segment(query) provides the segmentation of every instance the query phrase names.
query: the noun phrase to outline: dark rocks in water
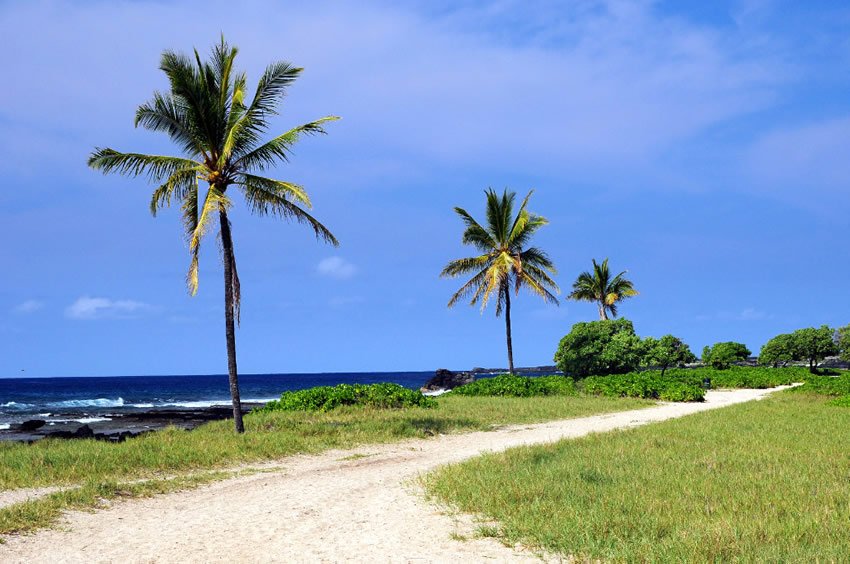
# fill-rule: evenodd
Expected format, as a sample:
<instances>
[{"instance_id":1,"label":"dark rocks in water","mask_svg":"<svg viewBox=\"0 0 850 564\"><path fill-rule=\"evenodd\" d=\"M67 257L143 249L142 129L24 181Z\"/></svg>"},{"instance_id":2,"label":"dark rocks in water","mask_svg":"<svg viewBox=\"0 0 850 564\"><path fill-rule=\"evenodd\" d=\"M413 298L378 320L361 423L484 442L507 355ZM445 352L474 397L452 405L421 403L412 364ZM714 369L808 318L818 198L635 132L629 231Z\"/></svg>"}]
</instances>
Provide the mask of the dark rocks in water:
<instances>
[{"instance_id":1,"label":"dark rocks in water","mask_svg":"<svg viewBox=\"0 0 850 564\"><path fill-rule=\"evenodd\" d=\"M476 378L473 374L466 372L456 373L446 369L441 368L435 372L435 376L428 380L420 390L423 392L433 392L441 390L450 390L463 385L473 382Z\"/></svg>"},{"instance_id":2,"label":"dark rocks in water","mask_svg":"<svg viewBox=\"0 0 850 564\"><path fill-rule=\"evenodd\" d=\"M44 438L61 439L94 439L117 443L150 432L166 428L171 426L189 431L207 422L232 418L232 409L229 405L194 408L163 408L144 411L99 413L74 412L56 413L63 421L53 422L38 420L31 420L18 424L11 424L8 429L0 430L0 441L6 440L26 442L30 443ZM243 413L247 413L263 404L243 403ZM84 424L74 420L94 417L99 418Z\"/></svg>"},{"instance_id":3,"label":"dark rocks in water","mask_svg":"<svg viewBox=\"0 0 850 564\"><path fill-rule=\"evenodd\" d=\"M35 419L33 420L27 420L20 424L18 430L25 432L33 431L42 427L46 424L46 420Z\"/></svg>"}]
</instances>

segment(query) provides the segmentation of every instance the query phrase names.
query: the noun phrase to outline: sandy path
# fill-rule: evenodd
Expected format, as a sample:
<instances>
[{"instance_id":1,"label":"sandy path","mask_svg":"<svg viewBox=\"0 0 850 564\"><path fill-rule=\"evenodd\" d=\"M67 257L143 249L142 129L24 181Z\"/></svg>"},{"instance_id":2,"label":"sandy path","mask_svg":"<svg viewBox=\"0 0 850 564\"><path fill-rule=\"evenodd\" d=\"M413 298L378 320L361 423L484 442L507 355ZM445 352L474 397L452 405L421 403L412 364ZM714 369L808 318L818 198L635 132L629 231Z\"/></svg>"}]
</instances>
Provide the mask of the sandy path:
<instances>
[{"instance_id":1,"label":"sandy path","mask_svg":"<svg viewBox=\"0 0 850 564\"><path fill-rule=\"evenodd\" d=\"M238 477L186 492L116 503L110 508L91 513L71 512L58 529L8 539L0 548L1 562L317 562L383 562L536 561L534 554L505 547L490 539L453 540L453 535L468 535L473 529L468 517L452 518L425 501L413 478L442 464L460 461L484 452L637 426L764 397L773 390L708 391L705 403L663 404L646 409L501 429L497 431L462 434L285 459L274 472Z\"/></svg>"}]
</instances>

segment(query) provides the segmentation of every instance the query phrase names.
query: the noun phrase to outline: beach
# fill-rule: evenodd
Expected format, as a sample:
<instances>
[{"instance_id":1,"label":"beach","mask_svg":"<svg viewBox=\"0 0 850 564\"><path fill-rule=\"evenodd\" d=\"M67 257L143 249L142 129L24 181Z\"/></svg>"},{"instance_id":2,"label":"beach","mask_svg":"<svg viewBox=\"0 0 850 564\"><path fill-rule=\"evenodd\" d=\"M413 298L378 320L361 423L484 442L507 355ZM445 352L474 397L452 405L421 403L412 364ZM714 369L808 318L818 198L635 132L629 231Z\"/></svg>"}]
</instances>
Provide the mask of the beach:
<instances>
[{"instance_id":1,"label":"beach","mask_svg":"<svg viewBox=\"0 0 850 564\"><path fill-rule=\"evenodd\" d=\"M538 561L537 555L520 547L505 547L493 540L473 536L474 522L467 516L455 515L426 501L416 478L443 464L456 462L487 452L633 427L762 398L779 388L761 390L709 391L703 403L664 403L644 409L529 425L508 426L494 431L439 436L432 439L332 451L314 456L293 456L277 462L252 466L253 472L196 489L146 499L117 502L94 512L69 512L58 527L31 535L10 536L0 548L0 560L7 562L209 562L232 561L248 562L385 561L391 562L516 561Z\"/></svg>"}]
</instances>

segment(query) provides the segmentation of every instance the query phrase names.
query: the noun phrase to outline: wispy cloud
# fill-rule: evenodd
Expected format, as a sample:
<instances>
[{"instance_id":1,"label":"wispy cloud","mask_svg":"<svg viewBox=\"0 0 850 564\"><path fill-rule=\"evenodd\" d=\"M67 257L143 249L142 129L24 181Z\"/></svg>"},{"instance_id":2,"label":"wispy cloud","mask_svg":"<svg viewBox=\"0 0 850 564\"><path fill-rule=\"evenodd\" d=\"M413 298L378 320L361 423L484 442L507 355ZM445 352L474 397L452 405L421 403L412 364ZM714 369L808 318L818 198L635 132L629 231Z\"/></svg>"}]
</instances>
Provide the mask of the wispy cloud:
<instances>
[{"instance_id":1,"label":"wispy cloud","mask_svg":"<svg viewBox=\"0 0 850 564\"><path fill-rule=\"evenodd\" d=\"M342 258L337 256L333 256L322 260L318 263L317 272L321 275L339 279L346 279L350 278L356 274L357 270L353 264Z\"/></svg>"},{"instance_id":2,"label":"wispy cloud","mask_svg":"<svg viewBox=\"0 0 850 564\"><path fill-rule=\"evenodd\" d=\"M31 299L23 302L15 306L12 311L18 314L30 314L42 309L45 305L45 303L38 300Z\"/></svg>"},{"instance_id":3,"label":"wispy cloud","mask_svg":"<svg viewBox=\"0 0 850 564\"><path fill-rule=\"evenodd\" d=\"M708 321L712 320L729 321L740 321L744 322L768 320L774 318L774 315L765 312L752 307L748 307L736 312L723 311L712 314L703 314L696 316L696 321Z\"/></svg>"},{"instance_id":4,"label":"wispy cloud","mask_svg":"<svg viewBox=\"0 0 850 564\"><path fill-rule=\"evenodd\" d=\"M154 311L154 307L149 304L132 300L114 300L107 298L82 296L65 309L65 314L67 318L78 320L111 319L120 319L133 318Z\"/></svg>"}]
</instances>

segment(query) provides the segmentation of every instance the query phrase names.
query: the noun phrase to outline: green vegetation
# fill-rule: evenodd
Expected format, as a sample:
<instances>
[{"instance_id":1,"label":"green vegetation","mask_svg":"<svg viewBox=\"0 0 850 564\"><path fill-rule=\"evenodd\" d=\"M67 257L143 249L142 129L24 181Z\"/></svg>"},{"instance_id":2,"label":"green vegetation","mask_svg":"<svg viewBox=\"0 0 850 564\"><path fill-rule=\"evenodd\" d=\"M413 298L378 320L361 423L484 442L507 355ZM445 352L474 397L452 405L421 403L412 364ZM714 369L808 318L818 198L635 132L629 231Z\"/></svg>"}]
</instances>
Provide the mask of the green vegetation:
<instances>
[{"instance_id":1,"label":"green vegetation","mask_svg":"<svg viewBox=\"0 0 850 564\"><path fill-rule=\"evenodd\" d=\"M850 325L837 328L837 345L839 350L840 358L843 360L850 362Z\"/></svg>"},{"instance_id":2,"label":"green vegetation","mask_svg":"<svg viewBox=\"0 0 850 564\"><path fill-rule=\"evenodd\" d=\"M34 487L79 485L89 488L123 489L130 480L157 480L165 476L185 477L189 474L227 468L237 464L272 460L299 453L314 453L333 448L348 448L362 444L391 442L411 438L424 438L443 433L491 429L499 425L529 423L638 408L651 405L641 400L585 397L553 396L530 399L506 397L499 398L454 396L437 398L439 409L415 408L391 410L344 406L329 412L253 412L244 419L249 433L239 435L226 432L229 422L223 421L206 424L190 432L171 428L116 444L91 440L68 441L45 439L34 444L0 443L0 490ZM21 515L46 514L37 501L0 509L0 534L30 527ZM51 496L49 506L59 508L76 507L77 494ZM95 507L98 496L85 495L82 504ZM38 526L50 524L46 516Z\"/></svg>"},{"instance_id":3,"label":"green vegetation","mask_svg":"<svg viewBox=\"0 0 850 564\"><path fill-rule=\"evenodd\" d=\"M559 395L564 396L573 396L578 394L574 381L559 375L532 377L523 377L508 374L487 378L483 378L454 389L450 393L465 396L496 396L519 397L533 397Z\"/></svg>"},{"instance_id":4,"label":"green vegetation","mask_svg":"<svg viewBox=\"0 0 850 564\"><path fill-rule=\"evenodd\" d=\"M664 375L655 371L647 371L620 375L592 376L581 381L583 391L589 394L600 395L610 397L631 397L653 399L658 399L666 401L704 401L704 390L699 383L690 378L678 378L670 374Z\"/></svg>"},{"instance_id":5,"label":"green vegetation","mask_svg":"<svg viewBox=\"0 0 850 564\"><path fill-rule=\"evenodd\" d=\"M702 362L716 369L728 369L733 363L746 360L751 355L751 351L743 344L730 341L717 343L710 347L704 347L702 354Z\"/></svg>"},{"instance_id":6,"label":"green vegetation","mask_svg":"<svg viewBox=\"0 0 850 564\"><path fill-rule=\"evenodd\" d=\"M704 562L746 561L825 562L846 560L850 547L847 525L850 520L850 491L847 487L850 410L830 408L821 396L786 392L770 398L626 431L593 435L552 445L513 449L441 469L425 479L430 493L462 510L499 522L498 536L509 545L517 542L581 560Z\"/></svg>"},{"instance_id":7,"label":"green vegetation","mask_svg":"<svg viewBox=\"0 0 850 564\"><path fill-rule=\"evenodd\" d=\"M516 193L505 190L500 198L492 188L485 191L487 200L486 206L487 228L483 227L464 209L456 206L455 210L466 226L461 241L476 248L480 255L451 261L441 272L442 277L451 277L472 274L472 278L455 293L448 303L448 308L471 295L470 305L474 305L480 301L482 312L492 296L496 295L496 316L505 313L507 352L509 372L514 372L511 326L511 287L517 295L521 287L526 287L547 302L558 304L558 300L552 292L559 293L559 288L549 274L556 274L556 269L544 251L529 245L531 238L536 231L548 223L546 218L530 213L526 208L533 191L525 197L515 217L513 212Z\"/></svg>"},{"instance_id":8,"label":"green vegetation","mask_svg":"<svg viewBox=\"0 0 850 564\"><path fill-rule=\"evenodd\" d=\"M850 395L849 395L834 399L829 402L829 405L840 407L850 407Z\"/></svg>"},{"instance_id":9,"label":"green vegetation","mask_svg":"<svg viewBox=\"0 0 850 564\"><path fill-rule=\"evenodd\" d=\"M814 373L818 363L828 356L839 354L839 344L835 339L835 330L823 324L820 328L808 328L797 330L790 334L782 334L773 338L764 345L758 358L761 363L775 366L784 365L793 361L807 361L809 365L809 370Z\"/></svg>"},{"instance_id":10,"label":"green vegetation","mask_svg":"<svg viewBox=\"0 0 850 564\"><path fill-rule=\"evenodd\" d=\"M838 376L818 375L813 375L807 378L804 385L793 389L796 393L810 393L831 396L841 396L850 395L850 372L843 371Z\"/></svg>"},{"instance_id":11,"label":"green vegetation","mask_svg":"<svg viewBox=\"0 0 850 564\"><path fill-rule=\"evenodd\" d=\"M284 392L279 400L268 402L260 411L266 412L283 411L329 411L344 406L361 406L379 409L416 407L431 408L437 405L434 399L424 396L421 392L409 389L394 383L379 383L369 385L353 384L342 384L334 386L323 386L300 390Z\"/></svg>"},{"instance_id":12,"label":"green vegetation","mask_svg":"<svg viewBox=\"0 0 850 564\"><path fill-rule=\"evenodd\" d=\"M649 336L644 339L642 344L643 352L641 363L642 366L661 369L661 375L663 376L667 369L674 366L681 366L685 364L695 362L697 359L688 346L680 339L670 334L662 336L659 340Z\"/></svg>"},{"instance_id":13,"label":"green vegetation","mask_svg":"<svg viewBox=\"0 0 850 564\"><path fill-rule=\"evenodd\" d=\"M89 166L104 173L114 172L135 177L142 175L160 185L153 193L150 208L153 214L173 201L180 203L191 256L187 282L192 295L197 291L200 242L218 217L225 282L225 311L228 366L236 432L244 431L240 406L235 344L235 323L239 320L240 286L228 212L233 205L227 188L233 186L239 189L251 211L259 215L273 215L307 224L319 238L336 245L337 241L329 231L306 211L311 205L308 195L300 185L256 175L277 163L288 161L294 145L301 136L324 133L323 124L339 118L330 116L296 127L264 143L260 141L286 92L303 70L285 62L276 62L267 67L257 86L252 101L247 103L247 76L233 68L238 49L228 45L222 36L221 42L213 48L210 61L202 62L196 50L193 58L170 51L162 53L160 68L168 78L170 90L165 93L156 92L151 100L138 108L134 124L152 131L166 133L182 152L180 157L124 153L108 148L96 148L89 158ZM199 187L200 180L210 186L202 199Z\"/></svg>"},{"instance_id":14,"label":"green vegetation","mask_svg":"<svg viewBox=\"0 0 850 564\"><path fill-rule=\"evenodd\" d=\"M635 333L632 322L625 319L588 322L580 322L573 325L570 333L562 338L554 357L555 362L559 369L569 376L578 379L593 375L605 375L631 372L640 365L643 355L643 347L640 339Z\"/></svg>"},{"instance_id":15,"label":"green vegetation","mask_svg":"<svg viewBox=\"0 0 850 564\"><path fill-rule=\"evenodd\" d=\"M581 273L573 284L573 290L568 297L573 300L593 302L597 304L600 320L607 320L609 311L612 317L617 317L617 305L620 301L638 294L631 281L625 278L626 270L611 278L608 266L608 257L603 261L600 265L593 259L593 272L586 271Z\"/></svg>"}]
</instances>

